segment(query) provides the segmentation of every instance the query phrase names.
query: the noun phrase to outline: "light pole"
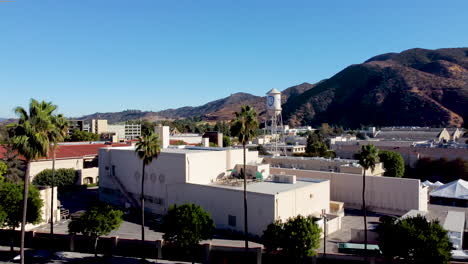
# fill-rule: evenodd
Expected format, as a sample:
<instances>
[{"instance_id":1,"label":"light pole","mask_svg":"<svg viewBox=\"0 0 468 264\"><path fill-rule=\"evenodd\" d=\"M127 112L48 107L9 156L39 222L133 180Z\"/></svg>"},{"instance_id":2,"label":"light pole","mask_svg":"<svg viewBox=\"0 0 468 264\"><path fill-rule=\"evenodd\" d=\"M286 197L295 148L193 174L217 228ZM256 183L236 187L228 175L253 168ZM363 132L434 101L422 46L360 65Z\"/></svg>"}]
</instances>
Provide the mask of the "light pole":
<instances>
[{"instance_id":1,"label":"light pole","mask_svg":"<svg viewBox=\"0 0 468 264\"><path fill-rule=\"evenodd\" d=\"M323 219L324 233L324 241L323 256L326 257L326 243L327 227L327 221L326 210L324 209L322 209L322 213L321 215Z\"/></svg>"}]
</instances>

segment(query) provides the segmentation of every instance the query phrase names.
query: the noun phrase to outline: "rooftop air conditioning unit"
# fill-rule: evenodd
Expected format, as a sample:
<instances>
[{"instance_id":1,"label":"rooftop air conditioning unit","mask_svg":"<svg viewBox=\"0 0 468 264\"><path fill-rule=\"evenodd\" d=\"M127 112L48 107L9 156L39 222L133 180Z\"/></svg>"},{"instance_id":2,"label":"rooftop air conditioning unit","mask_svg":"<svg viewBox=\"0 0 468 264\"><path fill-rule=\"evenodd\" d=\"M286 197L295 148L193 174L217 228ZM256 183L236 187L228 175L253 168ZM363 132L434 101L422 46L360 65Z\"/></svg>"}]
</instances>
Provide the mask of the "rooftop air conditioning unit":
<instances>
[{"instance_id":1,"label":"rooftop air conditioning unit","mask_svg":"<svg viewBox=\"0 0 468 264\"><path fill-rule=\"evenodd\" d=\"M296 182L296 176L294 175L273 175L273 182L280 183L284 183L295 184Z\"/></svg>"}]
</instances>

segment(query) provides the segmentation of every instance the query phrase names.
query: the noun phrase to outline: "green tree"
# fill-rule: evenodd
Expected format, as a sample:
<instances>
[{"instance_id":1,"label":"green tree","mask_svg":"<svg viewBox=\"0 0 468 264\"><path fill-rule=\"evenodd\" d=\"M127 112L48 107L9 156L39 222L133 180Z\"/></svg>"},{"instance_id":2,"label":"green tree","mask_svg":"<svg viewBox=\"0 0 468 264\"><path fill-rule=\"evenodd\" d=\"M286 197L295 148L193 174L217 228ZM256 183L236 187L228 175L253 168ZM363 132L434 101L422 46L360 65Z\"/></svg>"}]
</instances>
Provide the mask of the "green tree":
<instances>
[{"instance_id":1,"label":"green tree","mask_svg":"<svg viewBox=\"0 0 468 264\"><path fill-rule=\"evenodd\" d=\"M308 133L307 141L306 146L305 152L307 152L302 156L316 157L320 157L333 158L336 156L334 152L329 150L324 138L321 133L317 130L316 131Z\"/></svg>"},{"instance_id":2,"label":"green tree","mask_svg":"<svg viewBox=\"0 0 468 264\"><path fill-rule=\"evenodd\" d=\"M31 161L39 158L47 156L49 149L48 131L54 128L50 118L57 107L50 103L44 101L40 102L32 98L29 107L29 114L23 107L16 107L15 112L19 117L18 123L11 126L13 136L11 139L13 148L26 159L27 168L24 179L23 210L21 229L21 239L20 248L21 264L24 264L24 242L25 228L27 217L27 208L30 166Z\"/></svg>"},{"instance_id":3,"label":"green tree","mask_svg":"<svg viewBox=\"0 0 468 264\"><path fill-rule=\"evenodd\" d=\"M145 221L144 204L145 199L144 194L145 167L150 164L153 160L158 158L161 149L159 137L152 131L147 131L147 133L138 138L138 142L136 144L136 148L135 150L138 156L142 161L141 189L141 238L143 244L145 239L144 225Z\"/></svg>"},{"instance_id":4,"label":"green tree","mask_svg":"<svg viewBox=\"0 0 468 264\"><path fill-rule=\"evenodd\" d=\"M180 206L174 205L170 207L167 213L163 218L162 227L162 232L164 232L163 239L172 243L181 248L192 249L203 240L212 239L215 226L211 217L208 213L204 211L202 207L194 204L184 204ZM191 255L195 255L193 251Z\"/></svg>"},{"instance_id":5,"label":"green tree","mask_svg":"<svg viewBox=\"0 0 468 264\"><path fill-rule=\"evenodd\" d=\"M406 263L416 263L421 264L430 263L450 263L452 245L448 237L448 232L440 225L438 221L428 221L424 216L416 216L398 220L390 217L383 219L377 228L379 247L385 257L390 260L402 260Z\"/></svg>"},{"instance_id":6,"label":"green tree","mask_svg":"<svg viewBox=\"0 0 468 264\"><path fill-rule=\"evenodd\" d=\"M0 182L3 182L4 180L4 176L2 175L5 175L7 171L8 167L7 167L6 163L5 163L2 161L0 161Z\"/></svg>"},{"instance_id":7,"label":"green tree","mask_svg":"<svg viewBox=\"0 0 468 264\"><path fill-rule=\"evenodd\" d=\"M16 183L21 183L24 177L24 162L18 158L18 154L17 153L13 148L10 138L9 138L4 146L6 150L4 154L3 161L6 165L7 169L4 175L4 178Z\"/></svg>"},{"instance_id":8,"label":"green tree","mask_svg":"<svg viewBox=\"0 0 468 264\"><path fill-rule=\"evenodd\" d=\"M232 121L231 132L232 135L238 138L243 147L243 167L244 189L244 225L245 231L245 250L247 255L248 249L248 226L247 203L247 192L246 165L246 144L255 137L255 134L259 126L259 123L257 118L257 114L252 107L247 105L248 106L242 106L240 112L235 112L235 119Z\"/></svg>"},{"instance_id":9,"label":"green tree","mask_svg":"<svg viewBox=\"0 0 468 264\"><path fill-rule=\"evenodd\" d=\"M56 152L59 142L63 142L68 132L68 122L62 114L56 115L51 115L50 119L51 119L52 126L50 130L48 130L48 138L51 145L52 154L52 175L50 184L51 188L51 195L52 199L50 199L51 205L50 210L51 208L50 217L50 232L52 235L54 231L53 227L54 221L54 187L55 185L54 180L56 169L55 171L56 156Z\"/></svg>"},{"instance_id":10,"label":"green tree","mask_svg":"<svg viewBox=\"0 0 468 264\"><path fill-rule=\"evenodd\" d=\"M78 218L74 219L69 223L68 228L68 232L72 234L82 233L84 235L93 239L94 241L94 251L96 257L97 255L97 245L99 237L108 234L112 231L119 228L123 220L122 221L123 212L115 209L111 206L106 204L99 204L93 206L82 215Z\"/></svg>"},{"instance_id":11,"label":"green tree","mask_svg":"<svg viewBox=\"0 0 468 264\"><path fill-rule=\"evenodd\" d=\"M404 160L400 153L396 152L388 151L379 151L379 160L384 163L383 164L385 171L384 176L399 177L403 177L403 176L405 172L405 167Z\"/></svg>"},{"instance_id":12,"label":"green tree","mask_svg":"<svg viewBox=\"0 0 468 264\"><path fill-rule=\"evenodd\" d=\"M92 141L96 141L100 140L100 135L89 132L83 131L76 129L75 129L70 136L66 137L64 141L75 142Z\"/></svg>"},{"instance_id":13,"label":"green tree","mask_svg":"<svg viewBox=\"0 0 468 264\"><path fill-rule=\"evenodd\" d=\"M297 263L302 261L307 257L316 255L316 250L320 245L320 241L321 229L315 222L314 218L298 215L298 216L290 218L284 223L277 221L269 225L262 235L262 242L268 252L272 252L281 250L283 253L293 258Z\"/></svg>"},{"instance_id":14,"label":"green tree","mask_svg":"<svg viewBox=\"0 0 468 264\"><path fill-rule=\"evenodd\" d=\"M7 180L0 183L0 227L10 228L12 231L11 241L13 241L13 230L19 227L22 221L23 198L24 196L23 192L24 188L22 184L18 184ZM32 185L28 188L27 207L27 215L26 222L35 224L41 222L41 210L43 203L38 190ZM13 242L11 242L11 251L13 251Z\"/></svg>"},{"instance_id":15,"label":"green tree","mask_svg":"<svg viewBox=\"0 0 468 264\"><path fill-rule=\"evenodd\" d=\"M231 146L231 140L229 136L224 135L223 138L223 147L227 147Z\"/></svg>"},{"instance_id":16,"label":"green tree","mask_svg":"<svg viewBox=\"0 0 468 264\"><path fill-rule=\"evenodd\" d=\"M363 179L362 200L362 204L364 224L364 244L366 255L367 253L367 212L365 196L366 180L366 171L369 169L374 170L376 165L379 161L378 155L379 151L374 145L363 145L359 154L358 155L359 159L359 163L363 168Z\"/></svg>"},{"instance_id":17,"label":"green tree","mask_svg":"<svg viewBox=\"0 0 468 264\"><path fill-rule=\"evenodd\" d=\"M281 220L277 220L272 223L268 225L266 230L263 231L263 234L261 238L262 243L264 246L266 251L270 253L276 251L283 246L282 244L284 240L283 236L284 230L284 224Z\"/></svg>"},{"instance_id":18,"label":"green tree","mask_svg":"<svg viewBox=\"0 0 468 264\"><path fill-rule=\"evenodd\" d=\"M36 175L32 183L37 186L50 186L54 185L60 188L62 187L74 185L77 181L79 176L77 170L70 168L60 168L55 171L55 175L51 169L45 169Z\"/></svg>"}]
</instances>

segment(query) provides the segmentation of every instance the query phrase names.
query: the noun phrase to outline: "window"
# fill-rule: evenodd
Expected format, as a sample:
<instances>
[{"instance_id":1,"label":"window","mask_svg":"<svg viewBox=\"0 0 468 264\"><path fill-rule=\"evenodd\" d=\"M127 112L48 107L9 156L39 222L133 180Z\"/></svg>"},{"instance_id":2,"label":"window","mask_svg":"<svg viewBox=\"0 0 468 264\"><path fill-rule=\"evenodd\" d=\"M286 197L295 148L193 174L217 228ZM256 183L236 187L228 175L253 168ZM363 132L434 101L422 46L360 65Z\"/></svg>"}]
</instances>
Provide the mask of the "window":
<instances>
[{"instance_id":1,"label":"window","mask_svg":"<svg viewBox=\"0 0 468 264\"><path fill-rule=\"evenodd\" d=\"M98 159L97 157L93 159L87 159L83 160L83 168L94 168L98 167Z\"/></svg>"},{"instance_id":2,"label":"window","mask_svg":"<svg viewBox=\"0 0 468 264\"><path fill-rule=\"evenodd\" d=\"M228 225L234 227L236 226L236 216L228 215Z\"/></svg>"}]
</instances>

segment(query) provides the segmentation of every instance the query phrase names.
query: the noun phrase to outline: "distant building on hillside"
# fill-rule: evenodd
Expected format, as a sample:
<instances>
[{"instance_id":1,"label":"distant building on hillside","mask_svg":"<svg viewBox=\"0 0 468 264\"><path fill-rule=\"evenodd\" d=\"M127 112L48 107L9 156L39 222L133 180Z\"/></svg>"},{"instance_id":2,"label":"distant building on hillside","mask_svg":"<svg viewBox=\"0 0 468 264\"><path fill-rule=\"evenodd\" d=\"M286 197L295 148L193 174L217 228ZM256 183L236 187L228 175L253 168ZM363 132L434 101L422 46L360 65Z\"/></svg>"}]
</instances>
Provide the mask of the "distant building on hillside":
<instances>
[{"instance_id":1,"label":"distant building on hillside","mask_svg":"<svg viewBox=\"0 0 468 264\"><path fill-rule=\"evenodd\" d=\"M141 125L139 124L118 124L114 125L107 125L107 129L106 133L112 133L117 136L117 140L130 140L138 138L141 134Z\"/></svg>"},{"instance_id":2,"label":"distant building on hillside","mask_svg":"<svg viewBox=\"0 0 468 264\"><path fill-rule=\"evenodd\" d=\"M85 124L84 120L68 120L68 135L71 135L75 129L76 130L83 131L85 126Z\"/></svg>"},{"instance_id":3,"label":"distant building on hillside","mask_svg":"<svg viewBox=\"0 0 468 264\"><path fill-rule=\"evenodd\" d=\"M451 140L457 140L461 135L461 131L457 128L448 130L450 129L444 128L436 128L414 127L385 127L378 131L377 131L375 135L375 139L383 140L410 141L430 141L438 143L441 142L447 142Z\"/></svg>"}]
</instances>

